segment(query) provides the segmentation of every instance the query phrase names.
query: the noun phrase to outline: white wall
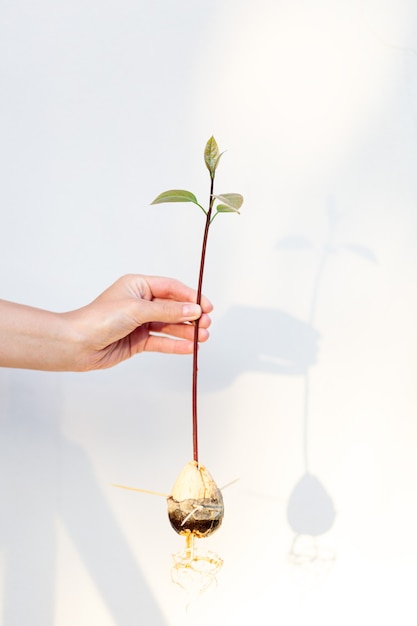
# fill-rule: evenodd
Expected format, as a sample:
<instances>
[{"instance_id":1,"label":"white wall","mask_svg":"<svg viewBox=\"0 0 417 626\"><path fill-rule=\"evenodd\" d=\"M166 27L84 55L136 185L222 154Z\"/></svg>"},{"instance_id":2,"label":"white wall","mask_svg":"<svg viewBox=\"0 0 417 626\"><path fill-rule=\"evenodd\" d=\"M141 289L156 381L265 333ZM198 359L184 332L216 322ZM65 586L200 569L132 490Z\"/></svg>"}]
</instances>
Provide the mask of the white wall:
<instances>
[{"instance_id":1,"label":"white wall","mask_svg":"<svg viewBox=\"0 0 417 626\"><path fill-rule=\"evenodd\" d=\"M212 133L223 151L217 191L238 191L246 197L241 216L218 216L210 233L205 290L215 304L210 342L200 349L200 458L221 486L238 477L240 481L224 491L226 514L222 528L205 542L225 560L217 585L185 611L186 595L170 581L171 554L183 548L183 541L170 529L164 499L113 489L112 481L168 493L181 467L191 459L191 359L145 354L108 371L77 375L0 370L0 622L5 625L104 626L210 624L239 624L248 618L267 625L367 624L384 618L392 623L415 624L414 582L417 572L416 426L417 128L417 10L412 0L288 1L86 1L13 0L0 3L0 166L1 170L0 297L56 310L68 310L85 304L124 272L169 274L196 285L203 223L199 209L186 205L148 206L157 193L173 187L189 188L204 202L209 186L201 151ZM290 552L297 531L304 534L296 544L298 560Z\"/></svg>"}]
</instances>

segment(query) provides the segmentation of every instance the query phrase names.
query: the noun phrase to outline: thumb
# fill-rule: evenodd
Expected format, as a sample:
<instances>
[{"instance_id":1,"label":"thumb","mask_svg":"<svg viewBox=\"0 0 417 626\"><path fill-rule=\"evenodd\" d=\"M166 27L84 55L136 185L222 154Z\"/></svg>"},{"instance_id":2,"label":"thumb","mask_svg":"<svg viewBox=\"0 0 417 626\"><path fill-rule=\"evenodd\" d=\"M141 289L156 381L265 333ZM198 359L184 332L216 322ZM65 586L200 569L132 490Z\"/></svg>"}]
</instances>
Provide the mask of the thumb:
<instances>
[{"instance_id":1,"label":"thumb","mask_svg":"<svg viewBox=\"0 0 417 626\"><path fill-rule=\"evenodd\" d=\"M140 300L140 308L137 314L137 317L140 324L151 322L178 323L195 320L201 317L202 311L200 306L195 303L182 303L170 300L152 300L154 301Z\"/></svg>"}]
</instances>

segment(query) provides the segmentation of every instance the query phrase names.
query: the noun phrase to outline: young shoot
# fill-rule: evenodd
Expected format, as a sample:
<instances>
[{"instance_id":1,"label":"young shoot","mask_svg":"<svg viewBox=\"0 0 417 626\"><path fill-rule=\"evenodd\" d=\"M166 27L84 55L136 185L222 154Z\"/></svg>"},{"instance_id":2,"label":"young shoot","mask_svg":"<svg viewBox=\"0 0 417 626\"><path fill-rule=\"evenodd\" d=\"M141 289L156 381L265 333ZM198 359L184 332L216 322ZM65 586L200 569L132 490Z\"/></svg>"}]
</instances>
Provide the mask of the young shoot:
<instances>
[{"instance_id":1,"label":"young shoot","mask_svg":"<svg viewBox=\"0 0 417 626\"><path fill-rule=\"evenodd\" d=\"M176 189L166 191L158 195L151 204L186 202L192 203L199 207L205 215L205 226L202 245L197 293L197 304L201 303L202 288L205 264L207 243L210 226L216 216L222 213L239 213L243 202L243 196L237 193L228 193L214 194L214 187L215 175L222 154L219 150L216 140L213 136L207 141L204 152L204 160L210 176L210 189L207 209L203 207L192 192L186 190ZM197 404L198 346L198 338L199 320L195 324L193 359L192 394L192 422L193 444L193 457L197 464L199 459L198 450L198 427Z\"/></svg>"},{"instance_id":2,"label":"young shoot","mask_svg":"<svg viewBox=\"0 0 417 626\"><path fill-rule=\"evenodd\" d=\"M167 500L169 520L173 529L186 540L185 551L173 555L172 580L192 596L203 592L216 580L215 576L223 564L222 559L215 553L210 551L201 553L196 548L195 541L209 536L221 526L224 513L224 507L222 493L206 468L199 462L198 447L197 390L197 365L199 320L194 325L192 396L192 415L193 459L183 467L169 495L122 485L113 485L119 488L165 496ZM214 194L214 185L215 175L221 156L215 138L211 137L205 145L204 160L210 175L210 189L207 207L202 206L192 192L180 189L173 189L159 194L151 204L186 202L196 204L205 214L205 225L202 245L196 303L201 304L204 271L208 236L210 226L216 216L221 213L238 213L243 202L243 197L236 193Z\"/></svg>"}]
</instances>

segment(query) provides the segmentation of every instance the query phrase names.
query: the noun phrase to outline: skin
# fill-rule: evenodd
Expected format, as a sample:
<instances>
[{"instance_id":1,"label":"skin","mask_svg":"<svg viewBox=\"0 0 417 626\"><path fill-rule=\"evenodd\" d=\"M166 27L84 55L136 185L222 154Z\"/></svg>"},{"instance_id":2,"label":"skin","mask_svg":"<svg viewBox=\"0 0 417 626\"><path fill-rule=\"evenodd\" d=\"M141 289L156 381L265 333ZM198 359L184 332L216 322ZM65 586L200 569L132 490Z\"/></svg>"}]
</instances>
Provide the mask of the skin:
<instances>
[{"instance_id":1,"label":"skin","mask_svg":"<svg viewBox=\"0 0 417 626\"><path fill-rule=\"evenodd\" d=\"M111 367L141 352L158 352L168 354L192 354L193 348L194 326L192 322L199 318L199 343L208 340L208 328L211 322L209 315L213 308L208 299L202 296L201 306L195 304L197 295L195 290L172 278L138 275L126 275L119 279L88 305L70 312L58 313L6 301L0 299L0 367L55 371L70 371L83 372Z\"/></svg>"}]
</instances>

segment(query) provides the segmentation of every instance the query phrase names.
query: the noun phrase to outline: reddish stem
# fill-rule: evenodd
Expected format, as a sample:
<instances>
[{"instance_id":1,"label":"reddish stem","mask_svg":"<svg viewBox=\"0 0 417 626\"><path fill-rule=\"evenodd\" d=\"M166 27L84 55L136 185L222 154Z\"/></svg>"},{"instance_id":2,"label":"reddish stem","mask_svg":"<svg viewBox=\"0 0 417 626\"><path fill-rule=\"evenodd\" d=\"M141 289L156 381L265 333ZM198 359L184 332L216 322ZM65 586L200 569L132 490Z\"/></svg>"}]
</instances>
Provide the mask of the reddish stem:
<instances>
[{"instance_id":1,"label":"reddish stem","mask_svg":"<svg viewBox=\"0 0 417 626\"><path fill-rule=\"evenodd\" d=\"M198 365L198 345L199 323L199 318L195 323L194 341L193 348L193 363L192 386L192 420L193 442L193 458L198 464L198 425L197 402L197 387ZM214 177L214 173L211 177L211 181L209 207L206 217L205 229L203 238L197 294L197 304L201 305L202 289L207 243L213 205Z\"/></svg>"}]
</instances>

